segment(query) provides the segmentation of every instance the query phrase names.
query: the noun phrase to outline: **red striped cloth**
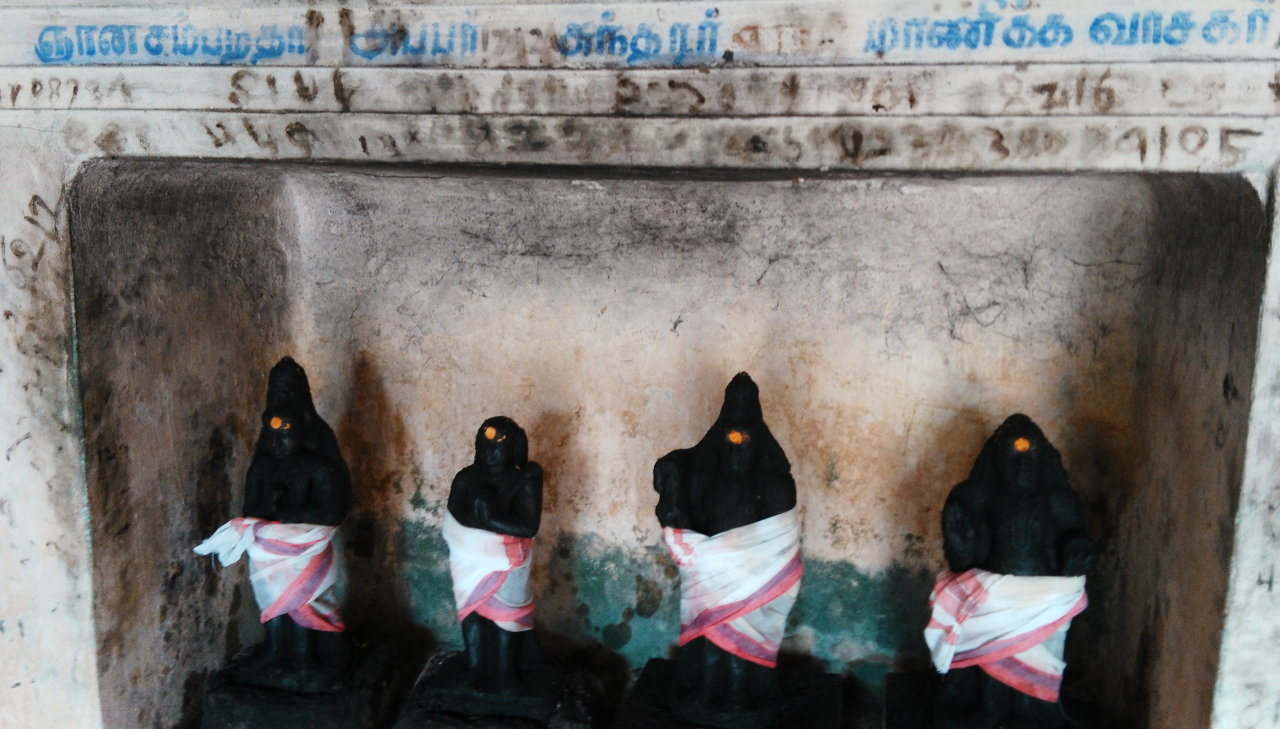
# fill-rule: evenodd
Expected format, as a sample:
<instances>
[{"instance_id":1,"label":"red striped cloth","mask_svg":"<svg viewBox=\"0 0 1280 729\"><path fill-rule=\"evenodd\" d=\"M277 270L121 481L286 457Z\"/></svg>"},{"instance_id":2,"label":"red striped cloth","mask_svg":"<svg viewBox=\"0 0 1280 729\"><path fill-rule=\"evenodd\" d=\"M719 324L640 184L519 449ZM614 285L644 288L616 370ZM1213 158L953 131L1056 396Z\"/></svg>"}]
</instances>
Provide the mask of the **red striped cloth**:
<instances>
[{"instance_id":1,"label":"red striped cloth","mask_svg":"<svg viewBox=\"0 0 1280 729\"><path fill-rule=\"evenodd\" d=\"M249 557L250 578L262 623L286 613L297 624L310 629L329 632L342 632L345 627L339 613L334 586L338 573L332 541L338 527L307 524L289 524L246 517L232 519L193 550L198 554L216 554L224 566L234 563L247 553Z\"/></svg>"},{"instance_id":2,"label":"red striped cloth","mask_svg":"<svg viewBox=\"0 0 1280 729\"><path fill-rule=\"evenodd\" d=\"M1048 701L1057 702L1065 663L1062 658L1066 634L1072 619L1086 608L1085 577L1025 576L1004 575L975 569L959 574L947 571L940 574L930 598L932 617L924 632L936 669L943 674L953 668L976 666L1003 683L1031 696Z\"/></svg>"},{"instance_id":3,"label":"red striped cloth","mask_svg":"<svg viewBox=\"0 0 1280 729\"><path fill-rule=\"evenodd\" d=\"M785 629L786 618L797 597L803 568L799 550L800 533L797 507L788 512L709 537L690 530L663 528L664 541L681 574L681 628L679 644L683 645L698 637L704 637L730 654L767 667L774 667Z\"/></svg>"},{"instance_id":4,"label":"red striped cloth","mask_svg":"<svg viewBox=\"0 0 1280 729\"><path fill-rule=\"evenodd\" d=\"M474 612L492 621L504 630L515 632L533 629L535 607L529 582L532 539L517 537L465 526L446 511L441 531L450 551L450 569L459 622Z\"/></svg>"}]
</instances>

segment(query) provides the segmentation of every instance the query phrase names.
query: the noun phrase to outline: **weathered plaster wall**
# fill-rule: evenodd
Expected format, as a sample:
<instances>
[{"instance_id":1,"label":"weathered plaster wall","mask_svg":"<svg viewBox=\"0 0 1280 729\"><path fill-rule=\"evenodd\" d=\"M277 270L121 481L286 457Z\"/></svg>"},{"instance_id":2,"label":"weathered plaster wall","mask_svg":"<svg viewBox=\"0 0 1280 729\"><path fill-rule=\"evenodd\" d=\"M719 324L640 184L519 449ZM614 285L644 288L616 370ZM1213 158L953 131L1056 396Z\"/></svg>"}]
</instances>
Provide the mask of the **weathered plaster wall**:
<instances>
[{"instance_id":1,"label":"weathered plaster wall","mask_svg":"<svg viewBox=\"0 0 1280 729\"><path fill-rule=\"evenodd\" d=\"M103 705L109 726L183 725L203 673L252 638L252 602L239 570L222 573L186 550L237 509L267 366L288 351L308 367L319 408L336 429L356 480L356 507L344 530L349 622L360 633L395 637L413 651L458 641L439 522L452 474L469 461L474 428L488 414L507 413L522 423L547 474L544 522L536 558L541 627L559 652L600 645L636 666L669 650L677 630L678 588L652 518L651 464L662 452L694 442L714 417L725 380L741 368L757 377L772 430L791 455L805 517L806 576L785 646L876 687L889 667L921 665L921 631L931 576L941 565L938 511L948 489L966 474L984 437L1010 411L1038 418L1060 449L1108 555L1090 583L1096 606L1079 621L1079 634L1104 645L1096 656L1073 645L1072 658L1115 726L1165 726L1175 717L1207 718L1219 644L1211 638L1188 645L1178 636L1219 631L1239 474L1264 242L1257 193L1240 179L1117 177L876 178L603 174L588 177L449 169L397 170L132 163L99 165L80 177L73 215ZM168 483L179 498L156 495ZM999 207L1002 217L971 214Z\"/></svg>"},{"instance_id":2,"label":"weathered plaster wall","mask_svg":"<svg viewBox=\"0 0 1280 729\"><path fill-rule=\"evenodd\" d=\"M93 554L94 616L103 720L107 727L196 726L205 677L257 635L241 636L242 616L252 613L253 599L242 566L223 571L211 558L197 558L190 549L239 510L246 459L258 430L267 370L289 347L283 316L288 307L285 268L290 209L278 205L272 184L245 167L223 167L215 181L192 164L144 164L126 167L104 163L91 166L78 177L72 194L71 232Z\"/></svg>"},{"instance_id":3,"label":"weathered plaster wall","mask_svg":"<svg viewBox=\"0 0 1280 729\"><path fill-rule=\"evenodd\" d=\"M1280 632L1270 619L1276 614L1275 567L1276 544L1280 536L1280 492L1275 474L1280 471L1280 420L1275 414L1280 406L1280 338L1280 267L1275 266L1276 234L1273 222L1264 293L1258 324L1258 357L1251 390L1249 425L1237 514L1218 677L1215 685L1212 726L1219 729L1233 729L1280 724L1280 695L1270 684L1273 673L1267 669L1276 654L1275 646L1280 643Z\"/></svg>"},{"instance_id":4,"label":"weathered plaster wall","mask_svg":"<svg viewBox=\"0 0 1280 729\"><path fill-rule=\"evenodd\" d=\"M69 260L65 236L66 198L59 182L71 174L57 157L30 159L15 155L0 164L0 220L0 413L0 551L0 657L0 684L5 690L0 725L94 726L99 722L93 624L88 512L80 467L78 403L74 394L71 352ZM47 138L37 132L9 129L4 141L28 149L39 148Z\"/></svg>"},{"instance_id":5,"label":"weathered plaster wall","mask_svg":"<svg viewBox=\"0 0 1280 729\"><path fill-rule=\"evenodd\" d=\"M666 41L675 24L719 23L716 51L634 61L610 46L587 57L582 41L605 19L599 6L526 4L474 15L472 6L236 2L184 9L144 1L129 10L110 0L75 0L55 6L26 2L0 7L0 153L0 400L6 417L0 419L0 693L0 726L52 725L90 729L102 726L94 612L100 579L91 568L89 494L84 475L74 358L66 191L82 162L102 156L509 164L819 170L1062 172L1082 171L1241 172L1265 179L1280 150L1274 51L1280 31L1269 7L1245 0L1192 8L1179 0L1148 0L1120 11L1107 0L1071 3L927 2L721 3L713 19L697 4L634 3L610 8L629 41L648 24ZM1280 671L1273 569L1277 462L1278 270L1272 260L1251 402L1236 345L1190 326L1136 294L1139 339L1101 349L1137 357L1159 333L1205 343L1198 358L1191 343L1143 363L1103 424L1152 413L1196 413L1234 438L1247 400L1250 414L1213 726L1275 726ZM421 606L438 604L439 579L405 580L417 564L439 566L429 511L457 462L428 464L425 445L436 437L451 456L465 450L470 413L453 412L441 426L456 442L406 429L403 450L424 463L406 484L393 438L369 435L399 416L398 396L427 391L385 342L360 354L326 354L326 327L286 317L307 354L335 364L319 407L349 435L354 457L383 483L351 526L347 555L371 589L353 586L353 609L367 625L386 612L388 628L449 622ZM1220 526L1235 466L1231 441L1184 477L1172 463L1146 469L1141 455L1195 452L1199 425L1139 422L1104 430L1070 420L1065 389L1044 416L1066 424L1058 440L1083 491L1127 483L1089 501L1099 525L1152 521L1179 536L1205 517ZM873 503L855 532L821 537L815 548L854 556L809 559L810 581L791 642L873 675L885 661L845 637L876 634L876 647L915 639L891 618L912 606L856 614L848 605L890 604L885 595L916 595L937 541L913 547L904 536L864 551L893 508ZM625 531L594 540L560 522L565 538L544 546L545 621L563 634L619 645L633 658L646 652L670 617L672 590L650 542ZM1187 643L1213 630L1214 600L1227 528L1194 529L1212 543L1155 555L1189 569L1194 591L1149 574L1138 588L1094 578L1095 607L1078 624L1083 632L1105 617L1107 590L1135 598L1118 619L1133 629L1108 647L1111 662L1133 676L1153 664L1151 689L1200 721L1213 641ZM811 452L800 407L821 411L824 400L797 384L805 366L758 369L793 450ZM177 52L197 32L245 34L267 42L297 26L307 48L253 61ZM396 27L419 32L437 20L445 26L478 21L489 41L466 57L389 50ZM1252 282L1209 254L1213 242L1203 238L1184 267L1239 308L1217 311L1200 299L1201 313L1248 321ZM1017 184L984 209L943 208L958 219L1019 214L1013 225L1030 241L1039 231L1038 210L1058 205L1059 192L1027 199ZM725 373L706 371L682 379L692 434L704 426ZM991 44L907 42L905 32L974 27L977 11L994 12ZM1003 318L977 325L987 303L1015 301L994 285L962 289L960 325L1000 332ZM164 51L115 54L121 25L174 27ZM949 372L918 374L914 360L863 388L890 401L904 381L926 387ZM1210 483L1203 504L1169 491L1170 521L1152 515L1167 495L1143 483ZM1130 12L1191 29L1159 37L1118 32ZM920 475L947 483L963 474L969 454L955 447ZM612 525L648 512L634 483L611 514L585 512ZM542 455L565 472L595 473L572 442ZM249 434L240 433L225 464L226 482L238 489ZM993 407L952 428L974 444L999 415ZM1154 553L1135 541L1111 545L1110 564L1141 561ZM1239 375L1240 402L1212 399L1227 371ZM845 457L837 482L877 473L874 453L865 468ZM812 585L855 583L867 593L812 594ZM193 475L209 450L175 444ZM1170 206L1153 185L1133 214ZM1168 382L1177 385L1176 405L1157 407L1153 393ZM817 602L838 606L839 623L818 626ZM815 496L817 504L864 508L859 498ZM245 385L236 417L250 420L257 407ZM1162 241L1166 224L1148 221L1140 238ZM609 568L639 555L650 560L634 573ZM978 249L977 277L995 265L991 252ZM906 275L870 268L856 282ZM1028 37L1058 12L1054 35ZM1117 449L1110 438L1128 433L1138 449ZM1234 284L1209 280L1216 259ZM199 626L204 606L173 624ZM41 44L49 27L61 28L63 42ZM631 618L592 606L632 605ZM597 412L589 433L607 432L610 424ZM103 677L110 693L125 685L117 673ZM660 452L681 443L673 436L650 444ZM350 401L341 408L324 403L335 390ZM886 560L904 570L859 571ZM358 604L373 594L394 596L378 605ZM1160 371L1173 361L1204 370ZM180 720L176 700L157 711ZM1229 211L1234 192L1212 192ZM942 349L922 344L918 357L935 357ZM566 429L535 416L544 433ZM723 351L704 360L732 368ZM557 361L538 352L534 370ZM797 264L780 258L770 276ZM376 509L397 517L386 530ZM854 340L877 352L862 329ZM635 410L646 426L658 415ZM911 233L880 237L888 246Z\"/></svg>"},{"instance_id":6,"label":"weathered plaster wall","mask_svg":"<svg viewBox=\"0 0 1280 729\"><path fill-rule=\"evenodd\" d=\"M1155 244L1136 293L1143 313L1136 364L1138 387L1130 402L1137 428L1090 455L1106 471L1125 459L1133 464L1131 477L1096 492L1094 504L1106 547L1099 571L1108 578L1090 582L1094 606L1077 647L1096 646L1096 665L1113 667L1110 672L1095 672L1085 684L1106 698L1114 727L1208 726L1210 718L1224 613L1256 351L1257 324L1268 245L1263 205L1255 190L1240 179L1174 177L1151 179L1150 233Z\"/></svg>"}]
</instances>

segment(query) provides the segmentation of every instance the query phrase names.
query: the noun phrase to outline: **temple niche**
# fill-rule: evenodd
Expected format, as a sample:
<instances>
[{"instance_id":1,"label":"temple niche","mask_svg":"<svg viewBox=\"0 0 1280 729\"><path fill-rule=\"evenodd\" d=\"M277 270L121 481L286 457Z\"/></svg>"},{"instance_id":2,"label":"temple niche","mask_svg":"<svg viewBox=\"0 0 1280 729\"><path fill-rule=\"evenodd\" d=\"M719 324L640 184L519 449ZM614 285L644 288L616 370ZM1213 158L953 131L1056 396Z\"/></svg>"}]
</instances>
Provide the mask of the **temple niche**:
<instances>
[{"instance_id":1,"label":"temple niche","mask_svg":"<svg viewBox=\"0 0 1280 729\"><path fill-rule=\"evenodd\" d=\"M114 727L172 726L191 713L199 685L232 655L263 637L245 575L188 557L188 549L238 514L271 365L286 353L305 364L318 412L332 427L351 472L353 503L336 544L347 575L343 619L351 633L396 644L411 675L435 648L463 648L441 524L454 476L473 459L476 425L495 412L518 421L545 476L541 521L530 567L538 632L566 662L595 666L622 683L650 658L667 657L680 630L679 585L654 518L653 461L700 439L721 407L726 381L745 369L766 395L768 429L787 454L803 529L804 575L781 642L779 661L809 659L850 680L846 709L872 711L890 669L928 667L922 632L932 580L943 564L942 505L990 433L1011 411L1030 414L1061 452L1101 558L1089 577L1090 608L1074 621L1067 655L1111 721L1209 715L1218 639L1187 644L1179 635L1218 635L1240 474L1266 248L1257 193L1239 177L1122 175L936 176L592 174L456 168L404 169L124 160L90 163L73 183L71 229L104 723Z\"/></svg>"}]
</instances>

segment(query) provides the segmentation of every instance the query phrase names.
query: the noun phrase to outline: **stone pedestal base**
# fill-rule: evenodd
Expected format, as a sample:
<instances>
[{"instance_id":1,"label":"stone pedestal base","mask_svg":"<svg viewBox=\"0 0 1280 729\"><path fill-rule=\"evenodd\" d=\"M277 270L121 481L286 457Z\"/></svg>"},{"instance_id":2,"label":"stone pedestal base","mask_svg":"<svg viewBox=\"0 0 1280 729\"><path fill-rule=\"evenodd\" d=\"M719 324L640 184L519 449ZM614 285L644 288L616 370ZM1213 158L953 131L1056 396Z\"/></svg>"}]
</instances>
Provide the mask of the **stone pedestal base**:
<instances>
[{"instance_id":1,"label":"stone pedestal base","mask_svg":"<svg viewBox=\"0 0 1280 729\"><path fill-rule=\"evenodd\" d=\"M781 669L777 678L785 702L768 720L754 715L738 716L725 712L715 716L698 717L694 722L676 716L668 706L668 698L676 667L674 660L650 659L615 721L614 729L663 729L680 726L705 726L728 729L752 726L764 726L770 729L839 729L841 720L842 698L839 676L804 669Z\"/></svg>"},{"instance_id":2,"label":"stone pedestal base","mask_svg":"<svg viewBox=\"0 0 1280 729\"><path fill-rule=\"evenodd\" d=\"M884 725L885 729L934 729L933 711L940 678L937 674L930 672L915 672L911 673L890 673L886 676ZM1071 683L1063 685L1062 704L1067 715L1071 717L1070 728L1075 729L1090 729L1101 726L1096 709L1089 697L1081 695Z\"/></svg>"},{"instance_id":3,"label":"stone pedestal base","mask_svg":"<svg viewBox=\"0 0 1280 729\"><path fill-rule=\"evenodd\" d=\"M884 725L886 729L932 729L932 714L938 679L935 675L923 673L890 673L886 675Z\"/></svg>"},{"instance_id":4,"label":"stone pedestal base","mask_svg":"<svg viewBox=\"0 0 1280 729\"><path fill-rule=\"evenodd\" d=\"M495 729L531 729L552 726L562 729L591 729L591 720L585 693L575 690L576 682L569 680L560 665L548 662L536 669L526 669L521 692L494 692L478 690L466 685L467 668L465 654L456 652L435 655L424 667L393 729L452 729L456 727Z\"/></svg>"},{"instance_id":5,"label":"stone pedestal base","mask_svg":"<svg viewBox=\"0 0 1280 729\"><path fill-rule=\"evenodd\" d=\"M229 667L213 675L205 687L201 729L315 729L320 726L329 729L374 729L388 714L389 685L393 682L392 669L386 649L373 648L357 654L354 666L342 689L331 693L300 694L275 689L237 685L228 680Z\"/></svg>"}]
</instances>

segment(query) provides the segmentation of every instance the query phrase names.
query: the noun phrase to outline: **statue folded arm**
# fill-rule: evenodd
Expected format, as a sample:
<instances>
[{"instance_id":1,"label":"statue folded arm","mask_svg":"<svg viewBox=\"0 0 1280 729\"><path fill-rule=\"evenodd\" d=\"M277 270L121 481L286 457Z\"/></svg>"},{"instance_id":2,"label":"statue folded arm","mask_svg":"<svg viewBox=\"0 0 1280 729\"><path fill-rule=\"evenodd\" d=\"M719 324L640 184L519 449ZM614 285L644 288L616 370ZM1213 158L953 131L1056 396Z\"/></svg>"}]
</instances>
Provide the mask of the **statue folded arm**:
<instances>
[{"instance_id":1,"label":"statue folded arm","mask_svg":"<svg viewBox=\"0 0 1280 729\"><path fill-rule=\"evenodd\" d=\"M539 531L542 506L542 483L543 475L541 467L536 463L529 462L522 467L516 479L515 492L504 508L500 500L495 504L486 503L484 515L480 513L480 499L477 500L477 519L485 524L482 528L492 531L523 538L532 538Z\"/></svg>"},{"instance_id":2,"label":"statue folded arm","mask_svg":"<svg viewBox=\"0 0 1280 729\"><path fill-rule=\"evenodd\" d=\"M946 501L942 515L945 558L952 572L960 572L982 566L988 561L991 547L990 530L983 516L984 511L981 485L966 481L953 489Z\"/></svg>"},{"instance_id":3,"label":"statue folded arm","mask_svg":"<svg viewBox=\"0 0 1280 729\"><path fill-rule=\"evenodd\" d=\"M1060 575L1067 576L1077 576L1087 574L1096 564L1099 557L1096 543L1087 535L1083 514L1083 507L1077 495L1071 489L1059 488L1052 491L1050 497L1050 508L1058 536L1055 541L1055 561Z\"/></svg>"},{"instance_id":4,"label":"statue folded arm","mask_svg":"<svg viewBox=\"0 0 1280 729\"><path fill-rule=\"evenodd\" d=\"M684 504L686 500L682 486L683 476L681 464L684 455L683 451L676 451L658 460L654 467L654 486L659 495L659 500L655 512L661 526L668 528L686 529L691 528L691 522Z\"/></svg>"}]
</instances>

